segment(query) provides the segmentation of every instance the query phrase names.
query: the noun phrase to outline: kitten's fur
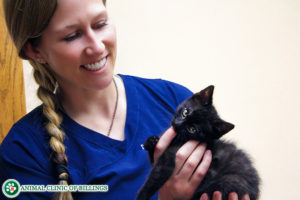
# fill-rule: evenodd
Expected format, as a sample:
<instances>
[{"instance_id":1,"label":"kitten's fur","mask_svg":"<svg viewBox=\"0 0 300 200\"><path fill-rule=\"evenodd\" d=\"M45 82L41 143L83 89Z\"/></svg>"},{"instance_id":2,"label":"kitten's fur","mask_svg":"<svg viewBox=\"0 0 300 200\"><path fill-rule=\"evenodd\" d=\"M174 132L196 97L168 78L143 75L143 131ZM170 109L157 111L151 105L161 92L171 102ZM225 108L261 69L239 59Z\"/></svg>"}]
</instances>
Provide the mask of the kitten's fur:
<instances>
[{"instance_id":1,"label":"kitten's fur","mask_svg":"<svg viewBox=\"0 0 300 200\"><path fill-rule=\"evenodd\" d=\"M175 156L178 149L189 140L195 140L207 143L207 148L212 150L213 159L209 169L205 177L197 189L192 199L199 199L203 193L207 193L211 199L214 191L221 191L223 196L222 199L227 200L229 192L237 192L240 200L244 194L249 194L251 200L256 200L259 194L259 185L260 179L248 156L241 150L237 149L234 144L220 140L220 137L234 128L234 125L224 121L219 117L212 103L213 86L210 86L205 89L195 94L184 102L177 108L177 112L172 121L172 125L177 133L175 137L169 146L154 165L150 174L146 182L139 192L137 200L147 200L159 190L162 185L169 179L172 174L175 167ZM153 164L153 155L155 146L159 138L156 135L148 138L144 145L144 149L148 150L151 161Z\"/></svg>"}]
</instances>

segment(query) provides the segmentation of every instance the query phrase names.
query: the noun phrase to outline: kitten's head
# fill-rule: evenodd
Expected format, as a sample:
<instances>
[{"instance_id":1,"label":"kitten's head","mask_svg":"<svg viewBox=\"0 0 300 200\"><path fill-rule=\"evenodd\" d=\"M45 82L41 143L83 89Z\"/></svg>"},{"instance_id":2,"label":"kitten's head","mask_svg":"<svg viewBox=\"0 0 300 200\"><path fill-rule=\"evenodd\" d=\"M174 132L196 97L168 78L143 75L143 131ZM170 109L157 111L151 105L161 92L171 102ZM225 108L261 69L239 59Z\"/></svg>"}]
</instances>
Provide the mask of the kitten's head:
<instances>
[{"instance_id":1,"label":"kitten's head","mask_svg":"<svg viewBox=\"0 0 300 200\"><path fill-rule=\"evenodd\" d=\"M234 128L233 124L226 122L219 117L212 103L212 98L214 86L210 86L195 94L191 97L185 101L177 108L177 112L172 121L172 125L174 128L178 136L185 140L191 140L189 139L197 140L203 142L211 141L217 139Z\"/></svg>"}]
</instances>

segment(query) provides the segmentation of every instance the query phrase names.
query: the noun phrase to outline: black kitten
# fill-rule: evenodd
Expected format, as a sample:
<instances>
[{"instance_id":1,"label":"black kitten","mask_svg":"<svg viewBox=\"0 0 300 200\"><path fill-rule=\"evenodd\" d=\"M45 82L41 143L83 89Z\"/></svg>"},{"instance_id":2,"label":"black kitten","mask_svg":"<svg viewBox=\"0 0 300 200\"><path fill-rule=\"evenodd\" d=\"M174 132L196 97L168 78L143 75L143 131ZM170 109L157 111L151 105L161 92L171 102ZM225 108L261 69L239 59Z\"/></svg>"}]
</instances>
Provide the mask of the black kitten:
<instances>
[{"instance_id":1,"label":"black kitten","mask_svg":"<svg viewBox=\"0 0 300 200\"><path fill-rule=\"evenodd\" d=\"M229 192L237 192L240 200L244 194L249 194L251 200L256 200L259 194L259 185L260 179L248 156L241 150L237 149L234 144L220 140L220 137L234 128L234 125L224 121L219 117L212 103L213 86L209 86L185 101L177 108L177 112L172 121L172 125L177 133L175 137L169 146L156 162L146 182L139 192L136 200L147 200L158 191L171 176L175 167L175 156L178 149L189 140L195 140L207 143L207 148L212 150L213 159L209 169L205 177L197 189L192 199L199 199L203 193L207 193L211 199L214 191L218 191L222 192L222 200L227 200ZM155 146L159 138L156 136L152 136L145 141L144 148L148 151L152 164L153 162L153 154Z\"/></svg>"}]
</instances>

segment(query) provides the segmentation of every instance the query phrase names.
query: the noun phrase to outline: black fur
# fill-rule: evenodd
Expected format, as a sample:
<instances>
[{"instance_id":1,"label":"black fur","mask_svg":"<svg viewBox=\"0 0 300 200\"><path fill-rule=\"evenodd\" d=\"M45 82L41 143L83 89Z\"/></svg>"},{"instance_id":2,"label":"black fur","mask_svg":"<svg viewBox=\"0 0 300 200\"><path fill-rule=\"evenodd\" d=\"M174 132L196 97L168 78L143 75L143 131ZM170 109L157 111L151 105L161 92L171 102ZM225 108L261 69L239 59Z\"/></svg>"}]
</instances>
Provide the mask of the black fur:
<instances>
[{"instance_id":1,"label":"black fur","mask_svg":"<svg viewBox=\"0 0 300 200\"><path fill-rule=\"evenodd\" d=\"M259 187L260 179L247 154L239 149L238 150L234 144L218 139L223 135L233 129L234 125L224 121L218 115L212 103L213 86L209 86L185 101L177 108L177 112L172 121L172 125L177 133L175 137L169 146L154 165L150 174L147 180L139 192L136 200L147 200L157 192L160 188L171 176L175 167L175 156L178 149L189 140L195 140L207 143L207 148L212 150L213 159L210 167L205 177L197 189L192 199L198 200L203 193L207 193L211 199L214 191L218 191L222 192L222 200L227 200L229 192L237 192L240 200L244 194L249 194L251 200L257 200L259 193ZM144 148L149 151L149 156L152 164L155 146L159 138L156 136L152 136L145 141Z\"/></svg>"}]
</instances>

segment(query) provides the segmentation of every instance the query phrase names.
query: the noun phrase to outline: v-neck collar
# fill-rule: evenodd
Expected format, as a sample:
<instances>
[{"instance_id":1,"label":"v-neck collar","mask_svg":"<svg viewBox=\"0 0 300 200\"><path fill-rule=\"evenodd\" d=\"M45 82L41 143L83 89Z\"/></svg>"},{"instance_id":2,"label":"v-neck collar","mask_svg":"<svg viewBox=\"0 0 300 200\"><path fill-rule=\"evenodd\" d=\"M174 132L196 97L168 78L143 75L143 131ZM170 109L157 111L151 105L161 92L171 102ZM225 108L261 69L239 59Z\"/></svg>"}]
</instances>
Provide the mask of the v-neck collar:
<instances>
[{"instance_id":1,"label":"v-neck collar","mask_svg":"<svg viewBox=\"0 0 300 200\"><path fill-rule=\"evenodd\" d=\"M139 117L140 111L139 98L136 86L133 82L131 77L129 76L118 74L121 78L124 84L126 96L127 108L125 127L124 132L126 138L122 141L110 138L102 134L88 128L78 123L71 118L63 111L63 121L62 126L66 133L66 140L68 140L68 137L77 137L86 141L93 144L111 151L120 151L124 152L128 151L133 144L136 138L136 135L139 123Z\"/></svg>"}]
</instances>

